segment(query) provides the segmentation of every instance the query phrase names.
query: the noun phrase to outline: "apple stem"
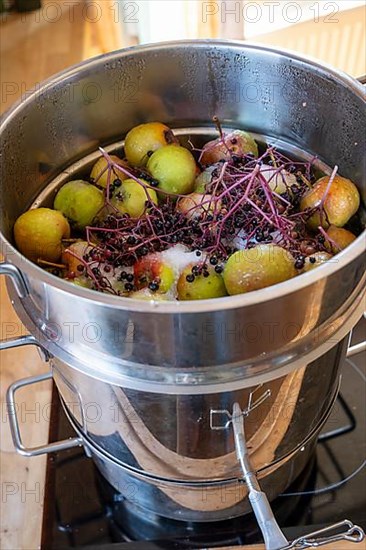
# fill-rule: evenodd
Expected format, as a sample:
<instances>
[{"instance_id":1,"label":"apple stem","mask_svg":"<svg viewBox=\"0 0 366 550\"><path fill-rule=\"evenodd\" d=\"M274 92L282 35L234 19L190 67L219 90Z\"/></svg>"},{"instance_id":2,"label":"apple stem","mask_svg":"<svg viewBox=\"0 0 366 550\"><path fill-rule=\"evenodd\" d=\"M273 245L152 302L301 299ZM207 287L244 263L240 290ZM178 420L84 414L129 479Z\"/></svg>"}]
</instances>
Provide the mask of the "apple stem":
<instances>
[{"instance_id":1,"label":"apple stem","mask_svg":"<svg viewBox=\"0 0 366 550\"><path fill-rule=\"evenodd\" d=\"M40 258L38 258L37 261L38 264L46 267L50 267L63 270L67 269L67 266L65 264L61 264L44 260Z\"/></svg>"}]
</instances>

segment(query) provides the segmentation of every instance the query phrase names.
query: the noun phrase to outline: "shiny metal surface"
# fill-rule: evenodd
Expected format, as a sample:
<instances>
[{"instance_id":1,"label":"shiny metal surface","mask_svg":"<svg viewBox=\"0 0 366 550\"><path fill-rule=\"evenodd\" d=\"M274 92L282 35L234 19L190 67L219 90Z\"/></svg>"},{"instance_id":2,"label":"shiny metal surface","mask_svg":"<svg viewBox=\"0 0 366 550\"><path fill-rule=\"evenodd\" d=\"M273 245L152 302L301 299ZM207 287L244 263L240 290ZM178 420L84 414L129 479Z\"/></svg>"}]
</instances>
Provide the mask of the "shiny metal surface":
<instances>
[{"instance_id":1,"label":"shiny metal surface","mask_svg":"<svg viewBox=\"0 0 366 550\"><path fill-rule=\"evenodd\" d=\"M0 341L0 351L8 349L10 349L18 347L24 347L22 346L29 345L40 346L40 345L34 336L29 334L30 335L26 335L14 338L5 339Z\"/></svg>"},{"instance_id":2,"label":"shiny metal surface","mask_svg":"<svg viewBox=\"0 0 366 550\"><path fill-rule=\"evenodd\" d=\"M8 413L9 424L15 449L20 454L27 457L37 456L67 449L82 445L82 440L79 438L73 438L40 446L30 448L24 445L22 440L17 412L16 392L24 387L48 380L52 379L52 373L49 372L44 374L19 380L10 385L6 394L6 402Z\"/></svg>"},{"instance_id":3,"label":"shiny metal surface","mask_svg":"<svg viewBox=\"0 0 366 550\"><path fill-rule=\"evenodd\" d=\"M278 524L274 516L266 494L262 491L255 471L252 466L250 461L244 426L244 420L241 408L238 403L234 403L232 415L232 424L234 435L237 457L242 469L243 477L246 483L248 490L248 497L252 507L263 536L266 550L278 550L289 544L288 541Z\"/></svg>"},{"instance_id":4,"label":"shiny metal surface","mask_svg":"<svg viewBox=\"0 0 366 550\"><path fill-rule=\"evenodd\" d=\"M22 257L12 246L12 227L16 217L28 207L51 180L69 165L102 146L119 140L135 124L149 120L161 120L176 128L211 125L211 117L216 114L224 125L241 127L302 149L310 154L316 154L329 166L338 165L340 173L356 182L364 199L366 190L363 157L365 146L366 109L362 86L352 79L329 68L288 53L245 44L209 41L194 41L128 49L90 60L51 79L4 116L0 126L1 180L1 243L7 262L20 269L30 294L20 297L16 305L23 313L26 324L51 353L83 372L126 387L174 393L179 386L181 393L220 391L226 383L234 387L283 375L314 360L346 335L362 313L365 288L365 233L331 263L285 283L244 295L200 302L148 303L99 294L69 284L45 272Z\"/></svg>"},{"instance_id":5,"label":"shiny metal surface","mask_svg":"<svg viewBox=\"0 0 366 550\"><path fill-rule=\"evenodd\" d=\"M356 543L362 542L365 538L365 534L362 528L353 524L350 520L345 520L324 528L323 528L298 538L287 546L279 549L280 550L302 550L308 548L313 548L327 546L336 542L345 541Z\"/></svg>"},{"instance_id":6,"label":"shiny metal surface","mask_svg":"<svg viewBox=\"0 0 366 550\"><path fill-rule=\"evenodd\" d=\"M0 262L0 274L5 276L11 278L13 284L16 290L17 294L20 298L24 298L30 294L21 271L14 265L10 263L4 262Z\"/></svg>"},{"instance_id":7,"label":"shiny metal surface","mask_svg":"<svg viewBox=\"0 0 366 550\"><path fill-rule=\"evenodd\" d=\"M184 521L219 521L239 516L250 512L251 508L245 484L239 481L240 477L217 481L198 482L188 481L182 482L175 480L164 479L136 471L114 459L91 442L79 429L70 416L69 409L64 409L73 427L83 441L84 447L102 474L116 490L129 501L131 506L136 506L143 515L145 510L156 515ZM257 473L262 487L271 502L292 483L306 466L316 446L316 438L321 428L320 424L309 436L300 450L286 457L273 466L269 466ZM333 401L323 421L326 419L334 403Z\"/></svg>"},{"instance_id":8,"label":"shiny metal surface","mask_svg":"<svg viewBox=\"0 0 366 550\"><path fill-rule=\"evenodd\" d=\"M234 391L190 395L154 393L115 386L79 372L56 358L51 359L54 380L69 416L78 430L96 449L140 475L153 476L179 482L217 482L242 477L236 454L233 434L230 424L223 422L222 430L212 429L212 412L219 409L232 411L234 403L238 402L243 411L248 409L248 403L259 397L260 405L252 409L245 418L245 430L252 463L257 472L272 467L300 450L308 439L322 424L338 391L341 361L344 357L346 349L346 339L312 363L284 377L272 380L259 387L255 386Z\"/></svg>"}]
</instances>

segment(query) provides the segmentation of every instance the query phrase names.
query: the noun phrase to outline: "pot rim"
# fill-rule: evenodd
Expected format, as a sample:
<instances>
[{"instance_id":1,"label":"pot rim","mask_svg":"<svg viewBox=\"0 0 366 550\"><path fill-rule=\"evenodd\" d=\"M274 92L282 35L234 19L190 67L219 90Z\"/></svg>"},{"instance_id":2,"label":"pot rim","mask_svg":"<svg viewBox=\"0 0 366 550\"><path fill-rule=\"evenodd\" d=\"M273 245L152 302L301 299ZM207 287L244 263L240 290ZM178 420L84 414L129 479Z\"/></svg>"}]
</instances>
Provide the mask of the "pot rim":
<instances>
[{"instance_id":1,"label":"pot rim","mask_svg":"<svg viewBox=\"0 0 366 550\"><path fill-rule=\"evenodd\" d=\"M351 245L335 256L335 260L319 266L315 269L281 283L262 289L232 296L199 301L144 301L105 294L69 283L45 271L26 258L0 233L0 242L5 257L21 269L23 273L67 294L83 300L96 302L103 306L143 313L196 313L203 313L221 310L237 309L276 299L282 296L301 290L334 274L362 254L366 249L366 229ZM350 76L308 56L303 56L285 49L280 49L258 44L232 40L198 39L172 41L128 47L95 57L61 71L43 82L41 86L24 100L20 100L4 113L0 120L0 138L2 132L24 106L48 89L78 74L80 70L91 69L103 62L143 52L153 51L158 52L167 48L206 47L228 47L267 52L276 56L285 57L295 61L300 61L315 69L321 70L325 74L347 87L366 104L364 89L360 83ZM335 261L338 265L334 266Z\"/></svg>"}]
</instances>

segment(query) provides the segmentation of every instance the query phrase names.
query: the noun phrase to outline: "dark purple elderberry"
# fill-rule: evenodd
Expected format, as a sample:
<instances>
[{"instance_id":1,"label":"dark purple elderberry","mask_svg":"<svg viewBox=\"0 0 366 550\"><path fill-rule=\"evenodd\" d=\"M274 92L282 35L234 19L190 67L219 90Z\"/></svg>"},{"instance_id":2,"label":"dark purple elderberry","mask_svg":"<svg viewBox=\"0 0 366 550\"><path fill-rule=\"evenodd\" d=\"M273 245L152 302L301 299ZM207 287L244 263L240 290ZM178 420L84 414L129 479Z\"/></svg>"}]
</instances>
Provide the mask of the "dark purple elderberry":
<instances>
[{"instance_id":1,"label":"dark purple elderberry","mask_svg":"<svg viewBox=\"0 0 366 550\"><path fill-rule=\"evenodd\" d=\"M152 281L148 286L149 289L153 292L155 292L159 290L159 285L156 281Z\"/></svg>"}]
</instances>

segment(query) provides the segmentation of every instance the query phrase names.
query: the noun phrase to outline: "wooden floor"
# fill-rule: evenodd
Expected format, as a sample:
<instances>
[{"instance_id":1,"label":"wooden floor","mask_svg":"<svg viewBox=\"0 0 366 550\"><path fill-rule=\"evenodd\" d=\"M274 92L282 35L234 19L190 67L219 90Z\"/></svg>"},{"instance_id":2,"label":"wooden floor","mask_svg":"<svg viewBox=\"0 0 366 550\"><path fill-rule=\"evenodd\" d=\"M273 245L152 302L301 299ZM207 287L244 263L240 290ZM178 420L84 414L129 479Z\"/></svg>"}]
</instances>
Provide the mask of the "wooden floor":
<instances>
[{"instance_id":1,"label":"wooden floor","mask_svg":"<svg viewBox=\"0 0 366 550\"><path fill-rule=\"evenodd\" d=\"M83 1L73 2L72 15L66 2L58 1L63 14L55 23L31 13L24 17L12 15L1 21L0 36L1 45L0 58L2 79L1 88L1 108L2 112L41 81L66 67L98 54L120 47L123 43L120 31L113 22L105 8L102 20L94 25L82 17ZM4 351L0 354L1 368L1 393L0 478L2 495L0 505L1 548L5 550L35 549L39 547L43 496L45 457L26 459L14 453L4 405L6 387L14 380L44 372L48 369L34 348ZM48 406L50 399L50 388L46 383L34 389L30 388L19 396L19 408L25 442L30 445L40 444L47 440ZM13 337L25 331L13 310L7 296L3 279L1 282L1 299L0 338ZM348 547L342 543L331 548L344 550ZM55 1L48 0L43 3L55 5ZM110 0L103 0L103 6L107 6ZM49 12L49 18L54 16Z\"/></svg>"}]
</instances>

